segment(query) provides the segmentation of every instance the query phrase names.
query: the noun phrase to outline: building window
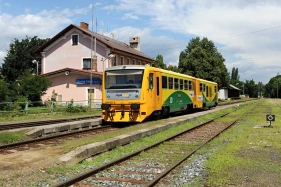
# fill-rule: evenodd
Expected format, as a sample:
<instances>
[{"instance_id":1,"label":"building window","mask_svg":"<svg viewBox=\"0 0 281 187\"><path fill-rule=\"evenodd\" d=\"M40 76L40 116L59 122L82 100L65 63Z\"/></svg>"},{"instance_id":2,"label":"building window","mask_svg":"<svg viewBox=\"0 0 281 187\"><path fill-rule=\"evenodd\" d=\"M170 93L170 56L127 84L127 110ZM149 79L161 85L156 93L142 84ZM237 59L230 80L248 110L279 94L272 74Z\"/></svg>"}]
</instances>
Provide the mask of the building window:
<instances>
[{"instance_id":1,"label":"building window","mask_svg":"<svg viewBox=\"0 0 281 187\"><path fill-rule=\"evenodd\" d=\"M140 65L141 63L139 60L137 65Z\"/></svg>"},{"instance_id":2,"label":"building window","mask_svg":"<svg viewBox=\"0 0 281 187\"><path fill-rule=\"evenodd\" d=\"M91 58L84 58L83 61L83 69L91 69Z\"/></svg>"},{"instance_id":3,"label":"building window","mask_svg":"<svg viewBox=\"0 0 281 187\"><path fill-rule=\"evenodd\" d=\"M130 59L128 57L127 59L127 65L131 64L130 63Z\"/></svg>"},{"instance_id":4,"label":"building window","mask_svg":"<svg viewBox=\"0 0 281 187\"><path fill-rule=\"evenodd\" d=\"M133 65L135 65L135 59L133 59Z\"/></svg>"},{"instance_id":5,"label":"building window","mask_svg":"<svg viewBox=\"0 0 281 187\"><path fill-rule=\"evenodd\" d=\"M120 57L120 65L124 65L124 57Z\"/></svg>"},{"instance_id":6,"label":"building window","mask_svg":"<svg viewBox=\"0 0 281 187\"><path fill-rule=\"evenodd\" d=\"M72 45L78 45L78 43L79 39L77 34L73 35L72 36Z\"/></svg>"}]
</instances>

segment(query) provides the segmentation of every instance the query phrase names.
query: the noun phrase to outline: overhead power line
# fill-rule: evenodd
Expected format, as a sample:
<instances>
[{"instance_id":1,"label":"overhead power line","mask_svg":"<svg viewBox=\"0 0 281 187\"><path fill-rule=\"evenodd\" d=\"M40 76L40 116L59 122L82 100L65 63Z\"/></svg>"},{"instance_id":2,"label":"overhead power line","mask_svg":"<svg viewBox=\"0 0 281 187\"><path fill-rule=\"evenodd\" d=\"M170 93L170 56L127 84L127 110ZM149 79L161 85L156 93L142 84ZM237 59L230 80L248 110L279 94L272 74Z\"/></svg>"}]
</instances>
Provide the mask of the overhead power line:
<instances>
[{"instance_id":1,"label":"overhead power line","mask_svg":"<svg viewBox=\"0 0 281 187\"><path fill-rule=\"evenodd\" d=\"M264 32L265 31L274 29L281 28L281 26L275 26L277 27L273 27L260 30L249 32L235 35L222 38L215 39L214 41L222 40L227 39L238 37L244 36L247 35L256 33L260 32ZM179 45L181 46L176 46L163 49L156 50L143 52L146 53L150 53L160 51L164 51L166 50L178 48L185 47L186 45L185 46Z\"/></svg>"}]
</instances>

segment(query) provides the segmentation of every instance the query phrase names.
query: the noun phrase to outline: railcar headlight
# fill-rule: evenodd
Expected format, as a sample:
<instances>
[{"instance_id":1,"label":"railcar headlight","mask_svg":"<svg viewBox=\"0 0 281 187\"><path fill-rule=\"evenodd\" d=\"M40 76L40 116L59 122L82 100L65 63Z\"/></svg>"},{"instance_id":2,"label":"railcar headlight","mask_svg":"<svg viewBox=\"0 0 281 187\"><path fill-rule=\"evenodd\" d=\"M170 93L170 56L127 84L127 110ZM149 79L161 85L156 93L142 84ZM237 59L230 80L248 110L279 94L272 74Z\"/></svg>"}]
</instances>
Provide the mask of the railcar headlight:
<instances>
[{"instance_id":1,"label":"railcar headlight","mask_svg":"<svg viewBox=\"0 0 281 187\"><path fill-rule=\"evenodd\" d=\"M135 95L135 98L138 98L138 95Z\"/></svg>"},{"instance_id":2,"label":"railcar headlight","mask_svg":"<svg viewBox=\"0 0 281 187\"><path fill-rule=\"evenodd\" d=\"M111 98L109 97L111 96L107 95L107 99Z\"/></svg>"}]
</instances>

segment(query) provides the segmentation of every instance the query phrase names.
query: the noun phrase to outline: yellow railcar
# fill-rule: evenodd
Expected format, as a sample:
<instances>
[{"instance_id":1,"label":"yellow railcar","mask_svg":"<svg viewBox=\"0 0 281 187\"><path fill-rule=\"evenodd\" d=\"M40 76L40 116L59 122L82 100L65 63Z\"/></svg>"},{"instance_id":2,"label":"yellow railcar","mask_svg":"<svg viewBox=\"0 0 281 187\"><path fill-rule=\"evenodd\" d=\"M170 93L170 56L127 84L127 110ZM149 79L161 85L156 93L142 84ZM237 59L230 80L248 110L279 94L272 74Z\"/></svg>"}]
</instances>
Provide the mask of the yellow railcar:
<instances>
[{"instance_id":1,"label":"yellow railcar","mask_svg":"<svg viewBox=\"0 0 281 187\"><path fill-rule=\"evenodd\" d=\"M191 110L195 108L199 108L216 106L218 101L217 94L217 83L212 82L186 75L148 66L128 65L122 65L108 68L104 71L102 89L102 116L105 122L140 122L149 117L150 116L157 118L170 113L175 112Z\"/></svg>"}]
</instances>

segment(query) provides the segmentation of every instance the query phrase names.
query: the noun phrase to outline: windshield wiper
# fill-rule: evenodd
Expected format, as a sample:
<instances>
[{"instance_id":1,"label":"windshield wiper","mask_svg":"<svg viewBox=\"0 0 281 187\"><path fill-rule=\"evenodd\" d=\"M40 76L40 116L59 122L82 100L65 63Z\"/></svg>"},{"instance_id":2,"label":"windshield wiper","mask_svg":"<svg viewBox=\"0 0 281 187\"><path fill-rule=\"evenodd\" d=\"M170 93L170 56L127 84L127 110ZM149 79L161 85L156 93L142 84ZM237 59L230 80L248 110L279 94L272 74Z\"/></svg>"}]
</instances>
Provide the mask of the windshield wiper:
<instances>
[{"instance_id":1,"label":"windshield wiper","mask_svg":"<svg viewBox=\"0 0 281 187\"><path fill-rule=\"evenodd\" d=\"M123 86L119 85L120 86L116 85L110 86L109 89L119 89L132 88L137 88L137 86L131 84L129 85L121 85Z\"/></svg>"}]
</instances>

